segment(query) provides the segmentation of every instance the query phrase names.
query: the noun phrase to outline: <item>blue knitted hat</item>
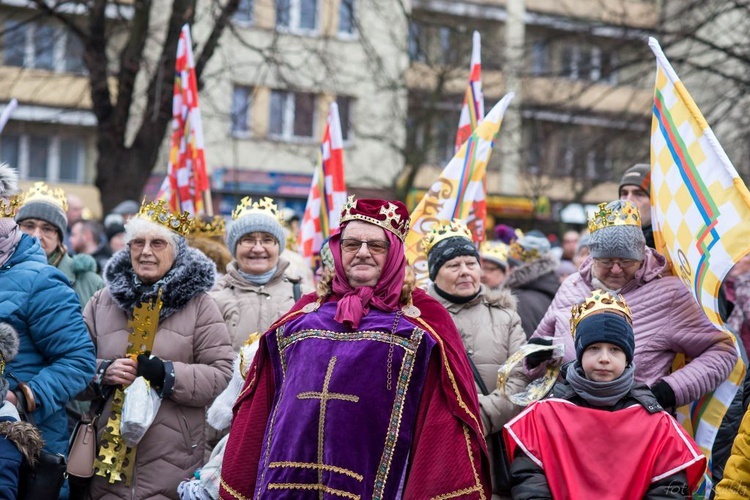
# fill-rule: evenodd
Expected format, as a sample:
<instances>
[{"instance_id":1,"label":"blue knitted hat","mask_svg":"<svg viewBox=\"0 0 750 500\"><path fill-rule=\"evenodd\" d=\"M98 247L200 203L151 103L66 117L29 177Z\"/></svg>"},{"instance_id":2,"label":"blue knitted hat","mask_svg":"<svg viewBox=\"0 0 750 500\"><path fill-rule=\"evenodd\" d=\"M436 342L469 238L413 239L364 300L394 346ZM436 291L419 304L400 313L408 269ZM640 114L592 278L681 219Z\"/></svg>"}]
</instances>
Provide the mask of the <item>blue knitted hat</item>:
<instances>
[{"instance_id":1,"label":"blue knitted hat","mask_svg":"<svg viewBox=\"0 0 750 500\"><path fill-rule=\"evenodd\" d=\"M619 313L602 311L585 317L578 323L575 332L575 346L577 359L580 364L584 352L590 345L600 342L610 343L620 347L626 355L627 363L631 363L634 355L635 343L633 330L627 319Z\"/></svg>"}]
</instances>

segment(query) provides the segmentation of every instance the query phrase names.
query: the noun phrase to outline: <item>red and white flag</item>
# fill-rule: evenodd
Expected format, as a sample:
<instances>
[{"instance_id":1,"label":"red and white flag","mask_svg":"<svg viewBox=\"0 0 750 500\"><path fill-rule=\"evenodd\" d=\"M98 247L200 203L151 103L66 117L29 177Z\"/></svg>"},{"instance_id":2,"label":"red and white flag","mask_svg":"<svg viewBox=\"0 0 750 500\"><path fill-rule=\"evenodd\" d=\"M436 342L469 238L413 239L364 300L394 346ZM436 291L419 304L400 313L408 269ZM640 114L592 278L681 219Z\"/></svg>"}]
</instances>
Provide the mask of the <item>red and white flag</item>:
<instances>
[{"instance_id":1,"label":"red and white flag","mask_svg":"<svg viewBox=\"0 0 750 500\"><path fill-rule=\"evenodd\" d=\"M301 225L298 238L299 251L312 269L316 267L321 246L323 241L339 228L340 211L347 198L347 192L344 178L343 147L342 133L337 104L333 102L330 107L327 123L320 151L319 161L314 173L310 192Z\"/></svg>"},{"instance_id":2,"label":"red and white flag","mask_svg":"<svg viewBox=\"0 0 750 500\"><path fill-rule=\"evenodd\" d=\"M186 23L182 29L178 43L173 101L172 135L167 176L161 186L156 198L167 200L172 211L187 211L194 215L204 214L206 210L204 195L210 192L205 160L203 128L198 99L198 91L190 29Z\"/></svg>"},{"instance_id":3,"label":"red and white flag","mask_svg":"<svg viewBox=\"0 0 750 500\"><path fill-rule=\"evenodd\" d=\"M469 82L465 94L460 116L455 146L456 154L461 147L472 134L477 125L484 117L484 101L481 78L481 38L479 32L474 31ZM486 215L486 172L482 189L475 191L475 198L472 202L472 207L466 220L467 225L471 231L474 242L479 243L485 239L484 228L484 223Z\"/></svg>"}]
</instances>

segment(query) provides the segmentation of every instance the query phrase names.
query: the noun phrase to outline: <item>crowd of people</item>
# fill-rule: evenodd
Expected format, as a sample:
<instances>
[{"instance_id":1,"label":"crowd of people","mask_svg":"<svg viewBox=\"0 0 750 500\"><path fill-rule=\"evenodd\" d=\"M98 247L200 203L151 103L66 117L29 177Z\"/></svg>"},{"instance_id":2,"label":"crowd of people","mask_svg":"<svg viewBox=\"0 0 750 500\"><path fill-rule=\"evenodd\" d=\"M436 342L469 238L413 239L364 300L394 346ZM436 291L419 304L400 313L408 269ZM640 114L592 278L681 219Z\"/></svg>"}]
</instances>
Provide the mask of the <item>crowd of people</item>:
<instances>
[{"instance_id":1,"label":"crowd of people","mask_svg":"<svg viewBox=\"0 0 750 500\"><path fill-rule=\"evenodd\" d=\"M0 171L0 498L25 498L26 468L46 452L66 456L78 422L91 417L96 431L92 477L69 476L56 495L60 498L176 498L197 500L255 498L501 499L592 498L603 499L690 498L709 467L714 483L709 494L720 500L750 498L749 391L740 390L719 429L711 462L674 418L676 409L709 394L728 378L739 358L733 340L713 326L654 245L650 218L649 165L637 164L624 174L616 197L589 218L587 231L565 231L557 247L540 231L496 226L493 239L477 246L463 221L437 223L422 242L429 269L429 286L419 288L403 249L410 217L402 202L350 197L341 210L340 229L324 242L315 276L296 252L291 217L271 198L243 198L229 219L174 213L162 202L124 202L100 222L91 219L79 199L39 182L18 194L16 173L5 165ZM722 288L723 312L744 353L750 342L750 257L736 264ZM119 432L129 391L140 377L158 402L143 436L135 444ZM520 399L545 376L554 380L531 404ZM683 365L673 363L680 354L689 361Z\"/></svg>"}]
</instances>

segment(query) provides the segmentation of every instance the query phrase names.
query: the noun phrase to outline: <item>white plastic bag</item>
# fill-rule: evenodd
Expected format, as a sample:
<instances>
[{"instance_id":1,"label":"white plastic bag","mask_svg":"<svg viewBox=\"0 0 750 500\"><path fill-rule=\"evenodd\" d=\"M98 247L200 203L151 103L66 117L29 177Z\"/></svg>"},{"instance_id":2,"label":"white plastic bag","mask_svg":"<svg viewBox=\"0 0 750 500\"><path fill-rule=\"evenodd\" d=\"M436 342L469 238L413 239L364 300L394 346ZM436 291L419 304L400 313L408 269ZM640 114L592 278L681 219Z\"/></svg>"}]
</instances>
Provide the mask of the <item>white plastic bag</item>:
<instances>
[{"instance_id":1,"label":"white plastic bag","mask_svg":"<svg viewBox=\"0 0 750 500\"><path fill-rule=\"evenodd\" d=\"M134 382L124 391L124 399L121 416L120 434L125 440L129 447L135 447L151 425L160 406L161 399L155 390L150 387L150 383L142 376L136 378Z\"/></svg>"}]
</instances>

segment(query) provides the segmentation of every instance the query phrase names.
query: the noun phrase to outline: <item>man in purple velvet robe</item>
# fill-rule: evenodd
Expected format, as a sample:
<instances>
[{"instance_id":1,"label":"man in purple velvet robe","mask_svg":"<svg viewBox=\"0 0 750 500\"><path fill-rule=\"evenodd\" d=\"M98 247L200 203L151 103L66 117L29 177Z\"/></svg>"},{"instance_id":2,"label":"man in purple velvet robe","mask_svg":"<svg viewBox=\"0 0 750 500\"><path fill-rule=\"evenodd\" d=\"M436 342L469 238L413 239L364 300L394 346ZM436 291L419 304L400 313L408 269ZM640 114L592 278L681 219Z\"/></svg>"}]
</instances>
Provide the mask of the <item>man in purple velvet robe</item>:
<instances>
[{"instance_id":1,"label":"man in purple velvet robe","mask_svg":"<svg viewBox=\"0 0 750 500\"><path fill-rule=\"evenodd\" d=\"M342 212L342 231L329 239L336 270L328 293L307 295L265 333L243 389L235 405L234 418L223 461L220 493L222 498L352 498L489 498L489 469L472 375L457 331L446 310L411 282L405 285L406 263L403 241L408 231L408 213L402 203L350 198Z\"/></svg>"}]
</instances>

